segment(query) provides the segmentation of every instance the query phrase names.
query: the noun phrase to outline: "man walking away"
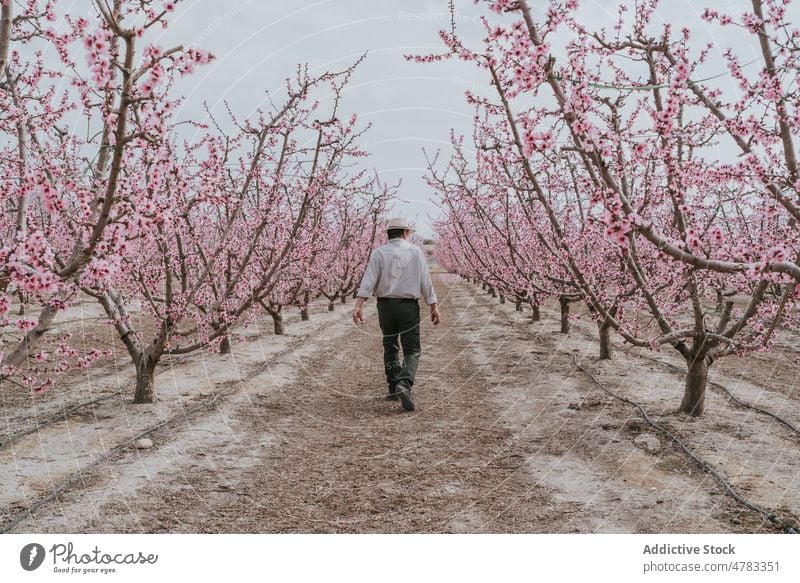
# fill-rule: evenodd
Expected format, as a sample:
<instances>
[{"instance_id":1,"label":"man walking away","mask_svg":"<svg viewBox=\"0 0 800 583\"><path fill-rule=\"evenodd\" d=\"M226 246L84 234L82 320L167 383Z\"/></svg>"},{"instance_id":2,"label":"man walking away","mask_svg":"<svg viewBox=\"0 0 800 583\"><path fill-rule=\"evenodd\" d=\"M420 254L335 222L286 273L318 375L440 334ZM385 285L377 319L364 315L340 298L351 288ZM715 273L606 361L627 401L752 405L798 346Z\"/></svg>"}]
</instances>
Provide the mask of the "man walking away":
<instances>
[{"instance_id":1,"label":"man walking away","mask_svg":"<svg viewBox=\"0 0 800 583\"><path fill-rule=\"evenodd\" d=\"M432 324L439 325L440 319L436 297L422 250L407 240L414 231L403 218L393 218L387 225L388 243L374 250L371 255L358 292L352 318L357 325L363 322L362 307L368 297L376 294L379 322L383 335L385 373L389 389L388 399L401 401L404 409L408 411L414 410L411 393L421 351L419 298L423 297L429 307ZM399 347L403 347L403 362L399 361Z\"/></svg>"}]
</instances>

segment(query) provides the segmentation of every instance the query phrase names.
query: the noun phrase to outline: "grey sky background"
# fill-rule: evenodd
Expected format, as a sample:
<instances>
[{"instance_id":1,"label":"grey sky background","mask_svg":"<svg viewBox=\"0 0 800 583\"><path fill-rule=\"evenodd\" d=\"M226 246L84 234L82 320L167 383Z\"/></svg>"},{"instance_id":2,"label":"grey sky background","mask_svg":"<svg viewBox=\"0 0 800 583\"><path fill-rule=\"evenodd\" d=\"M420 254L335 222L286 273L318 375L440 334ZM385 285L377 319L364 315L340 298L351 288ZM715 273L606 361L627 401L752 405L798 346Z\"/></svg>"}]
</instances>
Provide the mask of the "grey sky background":
<instances>
[{"instance_id":1,"label":"grey sky background","mask_svg":"<svg viewBox=\"0 0 800 583\"><path fill-rule=\"evenodd\" d=\"M384 1L348 0L286 1L243 0L210 10L210 0L190 0L180 6L167 35L212 51L219 59L189 79L183 91L187 97L184 113L188 116L201 116L202 100L207 100L213 111L221 113L222 100L227 100L241 116L264 104L265 91L282 93L283 79L294 71L295 64L307 62L312 70L341 69L368 51L345 94L343 113L356 112L362 122L372 124L363 144L372 155L362 163L376 168L383 179L391 183L403 180L392 214L404 215L416 223L421 234L429 237L431 218L439 214L422 179L425 164L421 149L448 149L450 127L469 132L472 111L462 98L465 87L487 87L479 72L464 63L453 61L427 65L406 62L404 54L441 52L443 47L437 32L450 24L446 1ZM477 17L486 11L468 1L461 8L459 30L478 41L482 34Z\"/></svg>"},{"instance_id":2,"label":"grey sky background","mask_svg":"<svg viewBox=\"0 0 800 583\"><path fill-rule=\"evenodd\" d=\"M444 50L437 30L450 26L447 0L184 0L179 2L166 31L148 33L144 41L169 46L176 44L195 45L214 53L218 59L179 82L175 92L186 97L180 117L202 119L204 101L222 119L226 100L241 119L265 104L265 92L270 91L279 101L285 77L293 74L297 63L308 63L312 70L340 69L368 51L345 95L343 114L357 112L361 120L372 124L364 145L372 155L362 163L375 168L388 182L403 181L393 213L409 217L423 236L431 235L430 221L439 213L422 178L425 164L422 147L432 152L441 147L443 157L449 153L449 130L470 134L472 110L463 97L464 89L492 94L482 72L458 60L423 65L405 61L404 54L438 52ZM692 29L696 47L709 40L723 48L746 35L735 29L709 26L698 17L706 5L734 15L751 9L750 0L662 0L657 16L664 21ZM494 23L499 17L471 0L456 0L458 32L470 46L478 47L484 32L478 17L485 16ZM613 24L619 0L581 0L582 21L600 26ZM695 77L713 76L726 70L718 53L707 61ZM63 2L73 15L91 9L88 0ZM744 62L757 56L755 47L740 43L736 47ZM729 77L716 80L730 92L739 90ZM535 14L542 15L546 2L531 1ZM793 21L800 20L800 2L792 2ZM633 9L634 0L624 0Z\"/></svg>"}]
</instances>

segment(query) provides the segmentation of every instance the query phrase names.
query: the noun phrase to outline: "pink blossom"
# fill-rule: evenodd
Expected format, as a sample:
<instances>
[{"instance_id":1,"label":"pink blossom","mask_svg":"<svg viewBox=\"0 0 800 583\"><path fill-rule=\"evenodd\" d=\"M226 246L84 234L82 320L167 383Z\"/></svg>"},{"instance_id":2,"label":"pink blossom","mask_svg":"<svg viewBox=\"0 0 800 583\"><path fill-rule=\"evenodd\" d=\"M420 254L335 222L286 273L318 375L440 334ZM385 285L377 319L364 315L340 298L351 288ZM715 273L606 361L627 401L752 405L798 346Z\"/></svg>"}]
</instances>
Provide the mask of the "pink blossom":
<instances>
[{"instance_id":1,"label":"pink blossom","mask_svg":"<svg viewBox=\"0 0 800 583\"><path fill-rule=\"evenodd\" d=\"M27 332L37 327L38 321L37 319L27 317L25 318L20 318L16 323L16 327L20 330Z\"/></svg>"}]
</instances>

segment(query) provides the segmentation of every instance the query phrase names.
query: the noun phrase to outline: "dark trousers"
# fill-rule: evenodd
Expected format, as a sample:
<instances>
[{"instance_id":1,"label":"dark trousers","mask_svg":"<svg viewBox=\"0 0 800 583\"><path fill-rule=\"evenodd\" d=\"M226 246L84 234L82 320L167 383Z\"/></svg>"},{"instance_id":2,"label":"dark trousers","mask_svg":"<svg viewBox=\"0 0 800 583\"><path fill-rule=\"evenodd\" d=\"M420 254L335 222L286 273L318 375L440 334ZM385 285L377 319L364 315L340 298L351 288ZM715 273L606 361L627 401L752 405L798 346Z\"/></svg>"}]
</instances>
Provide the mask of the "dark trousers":
<instances>
[{"instance_id":1,"label":"dark trousers","mask_svg":"<svg viewBox=\"0 0 800 583\"><path fill-rule=\"evenodd\" d=\"M420 309L418 301L398 298L378 298L377 305L379 322L383 335L384 359L386 377L390 392L394 392L397 383L403 381L409 388L413 386L421 350L420 333ZM399 351L401 344L403 351L403 361L399 360Z\"/></svg>"}]
</instances>

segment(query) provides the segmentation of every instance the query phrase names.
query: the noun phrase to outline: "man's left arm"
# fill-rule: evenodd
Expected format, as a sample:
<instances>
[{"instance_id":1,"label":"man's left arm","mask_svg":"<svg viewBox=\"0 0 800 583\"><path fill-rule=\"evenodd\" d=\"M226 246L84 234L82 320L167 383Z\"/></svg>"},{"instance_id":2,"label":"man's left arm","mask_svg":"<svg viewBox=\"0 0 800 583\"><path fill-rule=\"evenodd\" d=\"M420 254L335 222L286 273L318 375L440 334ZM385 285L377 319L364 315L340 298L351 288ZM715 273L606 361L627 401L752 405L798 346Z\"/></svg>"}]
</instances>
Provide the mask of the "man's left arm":
<instances>
[{"instance_id":1,"label":"man's left arm","mask_svg":"<svg viewBox=\"0 0 800 583\"><path fill-rule=\"evenodd\" d=\"M429 273L427 262L424 253L421 249L418 255L420 263L421 287L422 294L425 301L430 307L430 314L431 320L434 325L438 325L442 319L438 307L438 302Z\"/></svg>"}]
</instances>

